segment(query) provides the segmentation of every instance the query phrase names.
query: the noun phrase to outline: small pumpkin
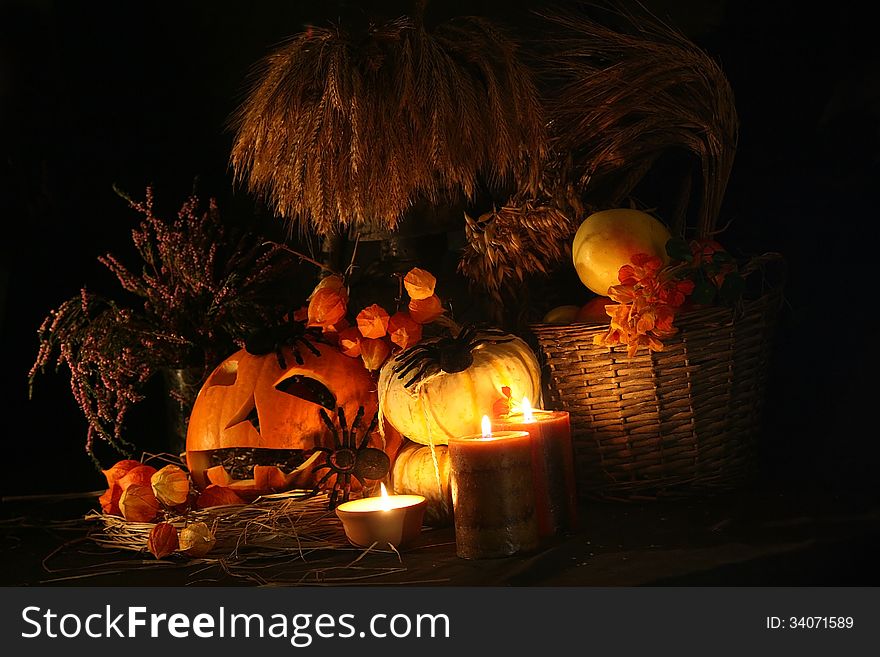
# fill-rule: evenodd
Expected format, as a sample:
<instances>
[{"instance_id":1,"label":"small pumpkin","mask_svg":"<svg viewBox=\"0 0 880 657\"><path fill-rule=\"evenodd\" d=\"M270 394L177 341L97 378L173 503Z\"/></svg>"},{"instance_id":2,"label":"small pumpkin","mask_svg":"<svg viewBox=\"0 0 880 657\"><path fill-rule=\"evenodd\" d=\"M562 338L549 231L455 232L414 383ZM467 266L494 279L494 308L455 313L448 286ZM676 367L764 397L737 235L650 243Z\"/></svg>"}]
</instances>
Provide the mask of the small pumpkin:
<instances>
[{"instance_id":1,"label":"small pumpkin","mask_svg":"<svg viewBox=\"0 0 880 657\"><path fill-rule=\"evenodd\" d=\"M450 463L447 446L440 445L433 447L407 441L399 450L391 472L393 491L398 494L412 494L424 496L427 502L425 520L428 525L443 526L451 523L453 510L450 483Z\"/></svg>"},{"instance_id":2,"label":"small pumpkin","mask_svg":"<svg viewBox=\"0 0 880 657\"><path fill-rule=\"evenodd\" d=\"M379 385L379 410L381 422L390 424L411 441L427 445L446 445L449 438L480 433L482 415L490 414L496 402L508 398L537 400L541 399L540 370L536 356L524 341L515 336L496 329L464 328L456 336L426 340L390 358L380 370Z\"/></svg>"}]
</instances>

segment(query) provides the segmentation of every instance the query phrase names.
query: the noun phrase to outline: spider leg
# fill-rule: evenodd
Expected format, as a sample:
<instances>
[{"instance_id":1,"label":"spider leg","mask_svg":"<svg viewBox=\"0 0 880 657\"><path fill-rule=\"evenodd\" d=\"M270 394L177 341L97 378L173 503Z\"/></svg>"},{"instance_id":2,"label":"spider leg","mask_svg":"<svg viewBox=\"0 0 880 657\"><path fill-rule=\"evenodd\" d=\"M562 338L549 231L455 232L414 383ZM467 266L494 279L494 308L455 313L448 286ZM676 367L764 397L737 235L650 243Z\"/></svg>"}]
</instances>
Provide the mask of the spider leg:
<instances>
[{"instance_id":1,"label":"spider leg","mask_svg":"<svg viewBox=\"0 0 880 657\"><path fill-rule=\"evenodd\" d=\"M313 355L317 356L321 356L321 352L313 345L311 341L304 336L298 336L296 339L302 343L311 351Z\"/></svg>"},{"instance_id":2,"label":"spider leg","mask_svg":"<svg viewBox=\"0 0 880 657\"><path fill-rule=\"evenodd\" d=\"M296 344L296 338L291 341L290 347L295 359L296 363L301 366L304 362L301 354Z\"/></svg>"},{"instance_id":3,"label":"spider leg","mask_svg":"<svg viewBox=\"0 0 880 657\"><path fill-rule=\"evenodd\" d=\"M287 369L286 361L282 352L282 347L280 344L275 347L275 353L278 364L280 369L285 370Z\"/></svg>"},{"instance_id":4,"label":"spider leg","mask_svg":"<svg viewBox=\"0 0 880 657\"><path fill-rule=\"evenodd\" d=\"M351 473L347 473L342 476L344 484L342 499L343 503L349 499L351 490Z\"/></svg>"},{"instance_id":5,"label":"spider leg","mask_svg":"<svg viewBox=\"0 0 880 657\"><path fill-rule=\"evenodd\" d=\"M431 368L431 366L434 364L429 362L423 364L416 374L411 377L405 384L404 382L404 387L408 388L415 384L419 380L424 377Z\"/></svg>"},{"instance_id":6,"label":"spider leg","mask_svg":"<svg viewBox=\"0 0 880 657\"><path fill-rule=\"evenodd\" d=\"M349 447L352 441L350 429L347 424L344 409L341 405L337 409L337 414L341 431L341 446L344 448Z\"/></svg>"},{"instance_id":7,"label":"spider leg","mask_svg":"<svg viewBox=\"0 0 880 657\"><path fill-rule=\"evenodd\" d=\"M490 338L480 338L473 341L470 345L471 350L482 347L487 344L502 344L507 342L511 342L514 338L510 337L512 338L499 340Z\"/></svg>"},{"instance_id":8,"label":"spider leg","mask_svg":"<svg viewBox=\"0 0 880 657\"><path fill-rule=\"evenodd\" d=\"M473 338L475 334L476 330L473 325L469 325L464 327L455 338L456 342L464 344L468 344Z\"/></svg>"},{"instance_id":9,"label":"spider leg","mask_svg":"<svg viewBox=\"0 0 880 657\"><path fill-rule=\"evenodd\" d=\"M339 432L334 424L330 419L325 409L320 407L319 411L319 415L324 423L331 432L333 436L335 449L339 449L343 446L340 441L340 437Z\"/></svg>"},{"instance_id":10,"label":"spider leg","mask_svg":"<svg viewBox=\"0 0 880 657\"><path fill-rule=\"evenodd\" d=\"M362 438L361 442L358 447L359 451L365 448L369 441L370 437L372 433L376 428L378 424L378 414L376 414L371 421L369 425Z\"/></svg>"},{"instance_id":11,"label":"spider leg","mask_svg":"<svg viewBox=\"0 0 880 657\"><path fill-rule=\"evenodd\" d=\"M427 354L430 350L427 345L422 345L414 347L406 353L405 357L393 366L392 372L396 374L409 365L414 362L420 360L423 355Z\"/></svg>"},{"instance_id":12,"label":"spider leg","mask_svg":"<svg viewBox=\"0 0 880 657\"><path fill-rule=\"evenodd\" d=\"M427 354L413 361L406 367L402 369L403 370L396 374L399 379L405 378L408 374L408 373L417 368L421 368L423 370L432 364L436 360L434 354Z\"/></svg>"}]
</instances>

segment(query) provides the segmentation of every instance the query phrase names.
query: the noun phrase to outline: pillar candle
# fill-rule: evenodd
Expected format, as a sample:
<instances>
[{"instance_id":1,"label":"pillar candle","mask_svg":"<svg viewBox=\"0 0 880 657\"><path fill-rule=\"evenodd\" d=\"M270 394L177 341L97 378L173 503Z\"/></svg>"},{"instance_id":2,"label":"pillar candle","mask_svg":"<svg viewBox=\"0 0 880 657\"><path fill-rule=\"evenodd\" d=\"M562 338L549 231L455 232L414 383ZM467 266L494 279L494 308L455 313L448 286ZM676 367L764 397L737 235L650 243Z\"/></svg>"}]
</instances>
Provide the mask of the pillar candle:
<instances>
[{"instance_id":1,"label":"pillar candle","mask_svg":"<svg viewBox=\"0 0 880 657\"><path fill-rule=\"evenodd\" d=\"M577 498L573 452L569 415L566 411L531 410L524 399L525 412L515 413L495 421L495 427L500 430L525 431L530 434L535 488L536 507L541 537L554 535L566 529L576 529L578 524Z\"/></svg>"},{"instance_id":2,"label":"pillar candle","mask_svg":"<svg viewBox=\"0 0 880 657\"><path fill-rule=\"evenodd\" d=\"M501 557L534 550L539 546L539 534L536 514L530 436L524 431L487 432L482 434L450 439L448 445L457 555L462 558L473 559Z\"/></svg>"}]
</instances>

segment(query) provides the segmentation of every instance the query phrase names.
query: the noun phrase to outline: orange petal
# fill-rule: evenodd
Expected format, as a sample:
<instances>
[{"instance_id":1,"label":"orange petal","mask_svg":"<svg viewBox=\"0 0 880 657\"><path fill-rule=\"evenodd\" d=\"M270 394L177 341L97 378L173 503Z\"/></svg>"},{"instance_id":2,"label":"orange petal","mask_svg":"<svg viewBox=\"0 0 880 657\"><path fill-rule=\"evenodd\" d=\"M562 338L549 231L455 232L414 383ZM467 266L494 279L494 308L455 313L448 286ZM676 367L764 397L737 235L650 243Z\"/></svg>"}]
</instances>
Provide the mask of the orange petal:
<instances>
[{"instance_id":1,"label":"orange petal","mask_svg":"<svg viewBox=\"0 0 880 657\"><path fill-rule=\"evenodd\" d=\"M386 310L377 304L373 304L361 310L356 319L357 325L362 336L366 338L380 338L385 336L387 332L389 321L389 315Z\"/></svg>"},{"instance_id":2,"label":"orange petal","mask_svg":"<svg viewBox=\"0 0 880 657\"><path fill-rule=\"evenodd\" d=\"M444 313L444 310L438 296L433 295L424 299L414 299L409 302L409 311L413 320L421 324L429 323Z\"/></svg>"},{"instance_id":3,"label":"orange petal","mask_svg":"<svg viewBox=\"0 0 880 657\"><path fill-rule=\"evenodd\" d=\"M368 370L373 371L378 370L384 363L390 354L391 349L389 343L383 339L377 339L363 338L361 341L361 356L365 366Z\"/></svg>"},{"instance_id":4,"label":"orange petal","mask_svg":"<svg viewBox=\"0 0 880 657\"><path fill-rule=\"evenodd\" d=\"M388 331L391 341L402 349L406 349L420 341L422 336L422 328L420 324L413 320L408 312L398 312L390 318L388 325Z\"/></svg>"},{"instance_id":5,"label":"orange petal","mask_svg":"<svg viewBox=\"0 0 880 657\"><path fill-rule=\"evenodd\" d=\"M420 300L428 298L434 294L436 283L436 278L428 271L418 268L413 268L408 272L404 278L404 285L411 299L416 300Z\"/></svg>"}]
</instances>

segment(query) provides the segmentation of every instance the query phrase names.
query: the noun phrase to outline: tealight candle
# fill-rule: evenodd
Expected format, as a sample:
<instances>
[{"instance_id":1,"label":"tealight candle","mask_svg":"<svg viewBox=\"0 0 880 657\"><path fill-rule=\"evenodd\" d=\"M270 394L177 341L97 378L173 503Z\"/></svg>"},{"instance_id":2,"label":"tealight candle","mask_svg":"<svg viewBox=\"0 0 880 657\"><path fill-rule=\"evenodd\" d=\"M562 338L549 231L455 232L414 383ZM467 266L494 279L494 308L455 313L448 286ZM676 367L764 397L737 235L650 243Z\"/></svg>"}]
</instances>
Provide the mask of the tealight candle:
<instances>
[{"instance_id":1,"label":"tealight candle","mask_svg":"<svg viewBox=\"0 0 880 657\"><path fill-rule=\"evenodd\" d=\"M404 547L415 539L420 533L426 505L426 498L420 495L388 495L385 485L381 483L381 495L348 501L337 507L336 512L342 523L347 537L351 543L359 547L384 546Z\"/></svg>"},{"instance_id":2,"label":"tealight candle","mask_svg":"<svg viewBox=\"0 0 880 657\"><path fill-rule=\"evenodd\" d=\"M551 536L566 528L575 530L578 520L576 482L569 414L565 411L551 411L532 409L529 398L523 398L521 410L495 422L499 429L528 431L532 441L532 463L536 492L536 505L541 536Z\"/></svg>"},{"instance_id":3,"label":"tealight candle","mask_svg":"<svg viewBox=\"0 0 880 657\"><path fill-rule=\"evenodd\" d=\"M462 558L471 559L501 557L536 549L540 545L535 503L530 435L524 431L507 431L493 432L488 417L484 417L482 434L449 439L448 448L457 555Z\"/></svg>"}]
</instances>

